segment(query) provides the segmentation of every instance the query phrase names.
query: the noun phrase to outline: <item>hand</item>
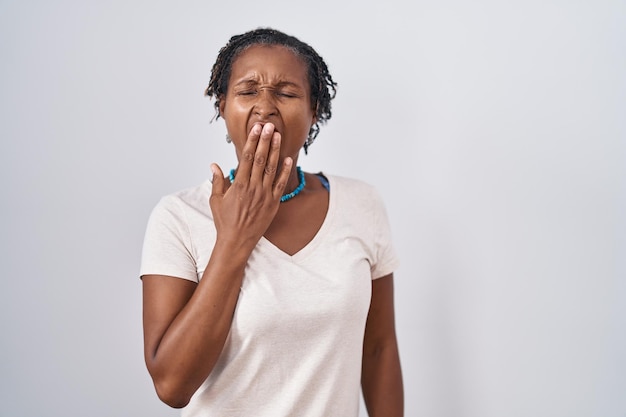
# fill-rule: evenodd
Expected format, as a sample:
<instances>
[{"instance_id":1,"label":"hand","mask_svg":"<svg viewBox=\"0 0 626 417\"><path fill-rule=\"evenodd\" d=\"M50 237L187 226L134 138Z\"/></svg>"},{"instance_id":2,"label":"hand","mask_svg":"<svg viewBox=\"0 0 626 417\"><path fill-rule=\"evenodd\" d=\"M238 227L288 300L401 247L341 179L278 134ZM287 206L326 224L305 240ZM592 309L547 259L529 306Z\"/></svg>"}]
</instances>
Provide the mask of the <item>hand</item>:
<instances>
[{"instance_id":1,"label":"hand","mask_svg":"<svg viewBox=\"0 0 626 417\"><path fill-rule=\"evenodd\" d=\"M210 204L217 231L217 239L235 243L252 251L271 223L277 211L294 162L289 156L284 160L279 173L278 171L281 137L280 133L276 132L274 124L268 123L263 126L256 123L251 130L244 146L236 177L232 185L225 192L226 184L222 169L216 164L212 164L213 182Z\"/></svg>"}]
</instances>

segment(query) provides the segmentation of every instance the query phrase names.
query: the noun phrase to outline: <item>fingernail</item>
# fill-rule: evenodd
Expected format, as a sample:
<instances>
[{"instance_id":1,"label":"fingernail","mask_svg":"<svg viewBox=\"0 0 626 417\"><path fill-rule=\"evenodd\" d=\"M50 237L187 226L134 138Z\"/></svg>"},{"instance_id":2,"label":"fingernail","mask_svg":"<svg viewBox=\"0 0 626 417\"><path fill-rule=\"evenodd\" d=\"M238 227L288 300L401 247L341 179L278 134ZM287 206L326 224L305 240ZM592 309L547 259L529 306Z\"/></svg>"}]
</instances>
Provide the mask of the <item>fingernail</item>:
<instances>
[{"instance_id":1,"label":"fingernail","mask_svg":"<svg viewBox=\"0 0 626 417\"><path fill-rule=\"evenodd\" d=\"M261 126L259 124L255 124L252 129L252 133L256 135L256 134L260 134L261 130Z\"/></svg>"}]
</instances>

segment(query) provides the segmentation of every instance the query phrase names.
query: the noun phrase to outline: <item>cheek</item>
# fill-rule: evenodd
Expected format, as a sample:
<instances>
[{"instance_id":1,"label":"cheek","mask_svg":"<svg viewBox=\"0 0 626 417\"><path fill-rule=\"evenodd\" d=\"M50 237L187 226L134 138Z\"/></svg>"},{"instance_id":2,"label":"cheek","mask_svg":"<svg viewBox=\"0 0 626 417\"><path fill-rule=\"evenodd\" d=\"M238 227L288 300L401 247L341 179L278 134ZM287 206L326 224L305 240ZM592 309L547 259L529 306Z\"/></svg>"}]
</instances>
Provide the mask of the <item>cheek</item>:
<instances>
[{"instance_id":1,"label":"cheek","mask_svg":"<svg viewBox=\"0 0 626 417\"><path fill-rule=\"evenodd\" d=\"M302 135L306 137L308 136L311 127L314 122L313 119L312 115L311 115L306 112L302 112L299 116L297 122L297 124Z\"/></svg>"},{"instance_id":2,"label":"cheek","mask_svg":"<svg viewBox=\"0 0 626 417\"><path fill-rule=\"evenodd\" d=\"M242 126L245 126L245 122L249 113L249 109L243 107L232 103L229 103L225 108L225 110L222 116L225 121L226 125L228 129L231 134L240 133L237 129L243 129Z\"/></svg>"},{"instance_id":3,"label":"cheek","mask_svg":"<svg viewBox=\"0 0 626 417\"><path fill-rule=\"evenodd\" d=\"M313 124L314 114L307 106L301 105L290 108L288 112L283 112L283 116L286 120L288 119L294 127L297 126L303 130L306 126L307 133L309 127Z\"/></svg>"}]
</instances>

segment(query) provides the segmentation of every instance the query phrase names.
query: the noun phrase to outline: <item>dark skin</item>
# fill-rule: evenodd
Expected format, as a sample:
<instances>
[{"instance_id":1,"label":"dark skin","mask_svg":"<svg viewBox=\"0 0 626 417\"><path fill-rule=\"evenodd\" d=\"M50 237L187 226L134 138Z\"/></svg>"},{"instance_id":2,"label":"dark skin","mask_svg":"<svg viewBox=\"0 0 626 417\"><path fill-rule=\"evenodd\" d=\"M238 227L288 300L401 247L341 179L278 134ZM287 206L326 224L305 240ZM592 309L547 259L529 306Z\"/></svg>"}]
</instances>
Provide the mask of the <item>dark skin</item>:
<instances>
[{"instance_id":1,"label":"dark skin","mask_svg":"<svg viewBox=\"0 0 626 417\"><path fill-rule=\"evenodd\" d=\"M297 197L282 204L279 197L297 187L298 180L294 167L311 125L315 122L315 110L310 107L310 91L305 64L292 51L280 46L255 45L240 54L233 63L228 92L221 98L220 111L234 144L239 162L235 182L231 185L219 166L212 164L213 186L209 202L214 218L217 234L216 243L199 284L174 277L155 275L143 275L144 356L158 395L164 402L173 407L184 407L212 370L222 350L231 325L247 261L257 243L263 236L287 254L293 255L306 246L320 229L328 209L328 194L315 175L305 174L307 185ZM370 417L403 416L403 387L394 324L393 279L392 274L372 281L372 299L366 326L363 348L362 385L365 401Z\"/></svg>"}]
</instances>

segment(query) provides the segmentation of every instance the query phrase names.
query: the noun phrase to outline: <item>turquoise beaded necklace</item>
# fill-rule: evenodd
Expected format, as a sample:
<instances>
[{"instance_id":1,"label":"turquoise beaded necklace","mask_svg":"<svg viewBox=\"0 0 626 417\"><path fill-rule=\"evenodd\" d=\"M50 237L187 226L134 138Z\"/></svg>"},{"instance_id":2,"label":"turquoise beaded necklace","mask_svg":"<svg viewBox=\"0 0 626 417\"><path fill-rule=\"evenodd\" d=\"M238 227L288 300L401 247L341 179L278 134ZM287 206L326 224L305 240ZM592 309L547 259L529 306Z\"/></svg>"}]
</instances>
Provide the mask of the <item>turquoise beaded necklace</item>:
<instances>
[{"instance_id":1,"label":"turquoise beaded necklace","mask_svg":"<svg viewBox=\"0 0 626 417\"><path fill-rule=\"evenodd\" d=\"M292 192L282 195L280 199L280 203L285 202L293 198L299 194L306 185L305 176L299 165L298 167L297 165L296 170L299 180L299 185ZM231 169L229 176L231 185L235 179L235 169Z\"/></svg>"}]
</instances>

